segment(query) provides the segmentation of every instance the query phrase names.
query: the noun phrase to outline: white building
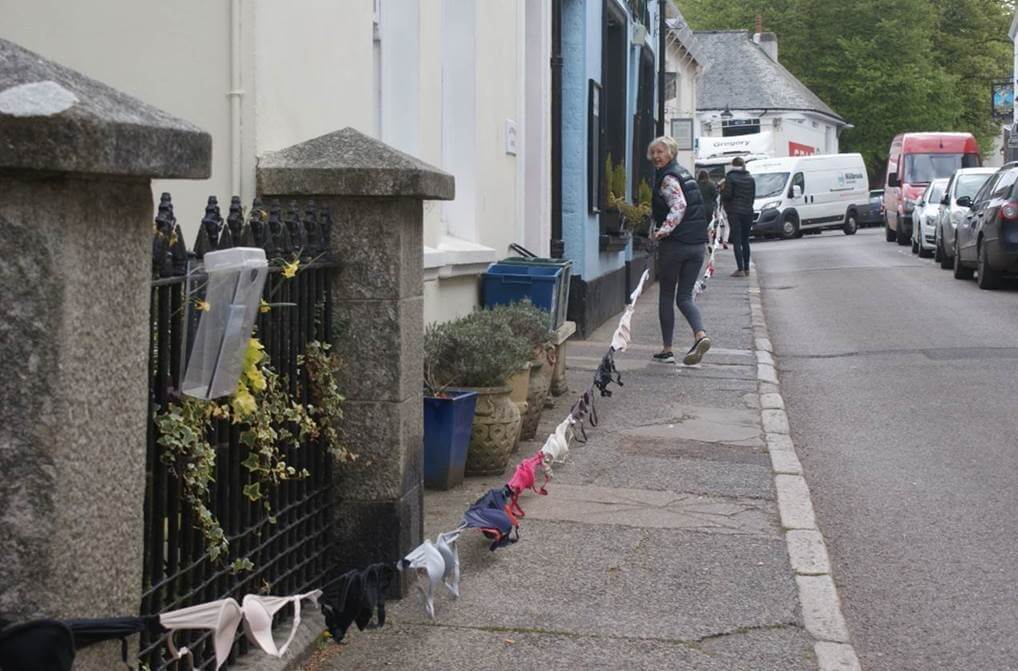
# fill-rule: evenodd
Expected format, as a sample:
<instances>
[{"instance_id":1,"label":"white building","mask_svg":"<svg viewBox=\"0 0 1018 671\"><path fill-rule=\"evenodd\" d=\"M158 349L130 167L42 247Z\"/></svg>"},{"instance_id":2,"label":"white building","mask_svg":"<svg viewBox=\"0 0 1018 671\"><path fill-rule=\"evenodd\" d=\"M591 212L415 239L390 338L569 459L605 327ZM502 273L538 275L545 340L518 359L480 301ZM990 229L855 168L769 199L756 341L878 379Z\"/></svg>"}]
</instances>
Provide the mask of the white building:
<instances>
[{"instance_id":1,"label":"white building","mask_svg":"<svg viewBox=\"0 0 1018 671\"><path fill-rule=\"evenodd\" d=\"M213 135L213 174L209 181L154 183L154 191L171 190L178 220L192 241L210 193L226 199L235 193L248 205L254 196L257 156L351 125L456 176L456 200L425 206L425 321L445 319L471 311L478 301L478 274L489 262L506 255L509 243L517 242L547 257L550 235L550 108L551 0L341 0L292 0L288 2L181 0L160 3L153 0L0 0L1 36L199 125Z\"/></svg>"},{"instance_id":2,"label":"white building","mask_svg":"<svg viewBox=\"0 0 1018 671\"><path fill-rule=\"evenodd\" d=\"M677 17L667 20L668 27L666 56L665 123L666 132L678 142L679 150L676 160L681 165L692 171L695 161L695 149L700 130L697 121L697 103L698 83L703 71L700 51L694 34L677 8L672 7Z\"/></svg>"},{"instance_id":3,"label":"white building","mask_svg":"<svg viewBox=\"0 0 1018 671\"><path fill-rule=\"evenodd\" d=\"M755 33L740 31L699 31L695 33L705 66L699 86L697 113L701 138L729 138L737 142L741 136L756 135L754 146L766 146L769 156L780 156L839 153L839 133L848 123L778 62L778 44L774 33Z\"/></svg>"}]
</instances>

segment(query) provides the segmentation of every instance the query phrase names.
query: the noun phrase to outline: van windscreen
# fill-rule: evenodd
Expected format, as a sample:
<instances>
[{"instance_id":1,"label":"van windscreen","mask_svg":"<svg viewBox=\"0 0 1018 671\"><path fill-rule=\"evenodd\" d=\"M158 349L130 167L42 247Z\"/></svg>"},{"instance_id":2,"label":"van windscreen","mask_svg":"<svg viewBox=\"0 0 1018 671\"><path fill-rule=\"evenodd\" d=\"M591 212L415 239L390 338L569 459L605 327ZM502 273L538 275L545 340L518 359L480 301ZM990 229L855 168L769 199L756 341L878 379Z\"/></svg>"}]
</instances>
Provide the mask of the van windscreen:
<instances>
[{"instance_id":1,"label":"van windscreen","mask_svg":"<svg viewBox=\"0 0 1018 671\"><path fill-rule=\"evenodd\" d=\"M975 167L980 165L979 154L966 154L932 153L930 154L906 154L905 159L904 182L911 184L929 184L933 179L950 177L958 168Z\"/></svg>"},{"instance_id":2,"label":"van windscreen","mask_svg":"<svg viewBox=\"0 0 1018 671\"><path fill-rule=\"evenodd\" d=\"M757 199L777 196L781 195L788 179L789 173L765 173L752 175L755 181Z\"/></svg>"}]
</instances>

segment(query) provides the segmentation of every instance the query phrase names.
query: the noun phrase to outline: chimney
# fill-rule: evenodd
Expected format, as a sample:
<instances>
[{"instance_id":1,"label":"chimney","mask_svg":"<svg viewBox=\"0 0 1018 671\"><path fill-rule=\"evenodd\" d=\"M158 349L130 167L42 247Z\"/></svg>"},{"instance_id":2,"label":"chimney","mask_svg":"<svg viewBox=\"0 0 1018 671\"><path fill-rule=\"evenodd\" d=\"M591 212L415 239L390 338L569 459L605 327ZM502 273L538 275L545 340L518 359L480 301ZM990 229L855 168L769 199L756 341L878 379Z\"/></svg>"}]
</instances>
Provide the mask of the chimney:
<instances>
[{"instance_id":1,"label":"chimney","mask_svg":"<svg viewBox=\"0 0 1018 671\"><path fill-rule=\"evenodd\" d=\"M756 19L755 32L753 36L753 42L757 44L773 61L778 62L778 46L776 34L772 32L763 32L762 16L757 15Z\"/></svg>"}]
</instances>

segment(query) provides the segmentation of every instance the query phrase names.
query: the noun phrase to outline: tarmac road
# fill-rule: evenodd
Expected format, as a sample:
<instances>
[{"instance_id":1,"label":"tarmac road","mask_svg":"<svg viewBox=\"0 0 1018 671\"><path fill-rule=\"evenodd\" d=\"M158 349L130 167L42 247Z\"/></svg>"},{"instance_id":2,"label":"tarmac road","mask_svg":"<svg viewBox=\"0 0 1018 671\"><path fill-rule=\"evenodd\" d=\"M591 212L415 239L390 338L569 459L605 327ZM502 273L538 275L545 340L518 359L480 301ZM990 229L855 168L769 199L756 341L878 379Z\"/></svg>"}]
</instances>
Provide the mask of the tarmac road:
<instances>
[{"instance_id":1,"label":"tarmac road","mask_svg":"<svg viewBox=\"0 0 1018 671\"><path fill-rule=\"evenodd\" d=\"M820 527L826 538L845 617L864 670L1018 670L1018 283L1010 282L1000 291L980 291L973 281L960 281L934 263L911 255L908 248L884 242L882 229L867 229L850 238L837 231L790 241L754 242L753 249L793 435L812 492Z\"/></svg>"}]
</instances>

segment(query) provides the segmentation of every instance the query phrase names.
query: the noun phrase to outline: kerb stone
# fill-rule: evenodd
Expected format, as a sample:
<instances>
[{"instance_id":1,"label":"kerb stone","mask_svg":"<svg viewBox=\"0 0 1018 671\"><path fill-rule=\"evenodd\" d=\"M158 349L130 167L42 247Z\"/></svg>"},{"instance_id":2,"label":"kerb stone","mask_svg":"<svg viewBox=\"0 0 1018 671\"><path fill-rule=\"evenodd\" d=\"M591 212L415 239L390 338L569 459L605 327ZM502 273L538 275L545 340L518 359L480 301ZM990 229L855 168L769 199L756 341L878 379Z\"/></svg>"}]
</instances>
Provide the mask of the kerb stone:
<instances>
[{"instance_id":1,"label":"kerb stone","mask_svg":"<svg viewBox=\"0 0 1018 671\"><path fill-rule=\"evenodd\" d=\"M795 579L799 589L804 621L807 630L818 640L844 643L848 641L848 633L847 626L841 612L836 590L830 575L818 576L809 576L797 575Z\"/></svg>"}]
</instances>

